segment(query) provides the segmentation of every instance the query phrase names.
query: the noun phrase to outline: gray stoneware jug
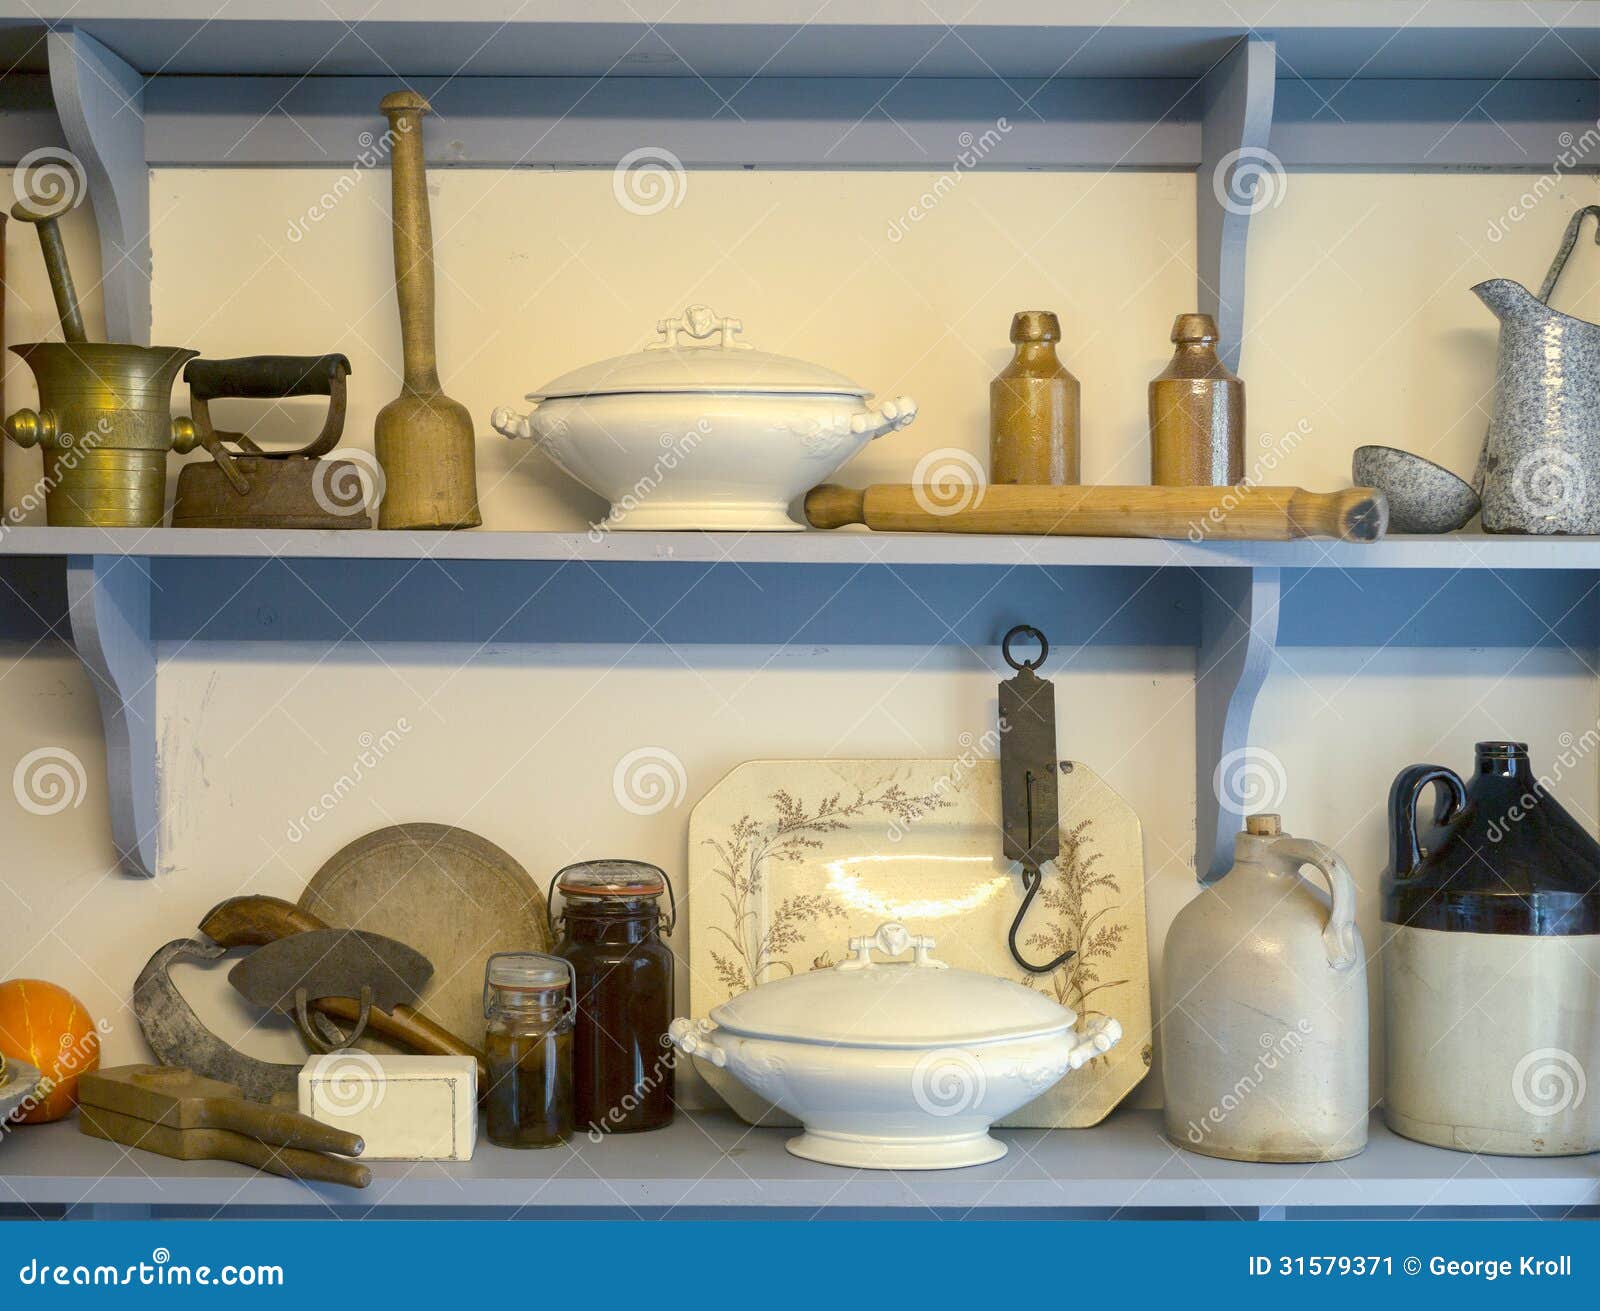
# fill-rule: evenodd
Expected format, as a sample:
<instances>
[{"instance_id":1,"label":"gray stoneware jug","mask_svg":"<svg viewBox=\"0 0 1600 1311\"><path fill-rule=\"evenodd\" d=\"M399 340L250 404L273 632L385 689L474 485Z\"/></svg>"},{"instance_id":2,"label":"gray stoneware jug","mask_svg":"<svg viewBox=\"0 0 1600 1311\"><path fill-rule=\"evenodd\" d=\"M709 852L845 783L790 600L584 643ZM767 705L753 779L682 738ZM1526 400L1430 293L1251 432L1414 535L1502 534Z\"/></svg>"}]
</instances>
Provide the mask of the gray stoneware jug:
<instances>
[{"instance_id":1,"label":"gray stoneware jug","mask_svg":"<svg viewBox=\"0 0 1600 1311\"><path fill-rule=\"evenodd\" d=\"M1588 206L1575 213L1538 296L1512 280L1497 277L1471 288L1501 321L1493 414L1480 468L1484 531L1492 533L1600 535L1600 326L1556 311L1546 305L1588 214L1600 219L1600 206Z\"/></svg>"}]
</instances>

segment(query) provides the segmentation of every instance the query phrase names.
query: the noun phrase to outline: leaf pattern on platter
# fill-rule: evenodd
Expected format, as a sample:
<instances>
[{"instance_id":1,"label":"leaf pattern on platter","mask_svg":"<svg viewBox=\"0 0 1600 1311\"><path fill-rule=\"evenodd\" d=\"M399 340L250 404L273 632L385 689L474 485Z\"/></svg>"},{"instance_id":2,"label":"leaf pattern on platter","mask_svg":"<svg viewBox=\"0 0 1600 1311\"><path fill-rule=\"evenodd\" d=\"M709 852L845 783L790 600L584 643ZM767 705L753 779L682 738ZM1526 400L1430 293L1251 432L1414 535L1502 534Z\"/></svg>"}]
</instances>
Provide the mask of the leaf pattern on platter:
<instances>
[{"instance_id":1,"label":"leaf pattern on platter","mask_svg":"<svg viewBox=\"0 0 1600 1311\"><path fill-rule=\"evenodd\" d=\"M770 793L771 816L760 821L746 811L722 837L708 837L701 842L715 854L714 872L722 885L723 914L710 928L723 942L710 952L718 978L733 996L770 979L799 972L788 956L803 941L807 927L822 921L847 918L844 908L825 894L800 892L787 895L769 912L764 930L760 927L756 908L771 863L798 864L824 845L818 835L845 830L852 821L873 814L907 825L933 811L954 804L939 793L912 795L890 775L850 794L839 790L822 797L814 806L786 788ZM827 968L826 952L810 968Z\"/></svg>"},{"instance_id":2,"label":"leaf pattern on platter","mask_svg":"<svg viewBox=\"0 0 1600 1311\"><path fill-rule=\"evenodd\" d=\"M1107 1015L1107 997L1097 995L1123 986L1127 979L1103 979L1102 971L1121 946L1128 931L1128 923L1112 918L1121 908L1119 882L1113 873L1097 868L1102 858L1091 835L1093 820L1088 818L1060 831L1061 852L1055 863L1055 873L1043 881L1036 902L1052 915L1025 936L1025 945L1051 957L1071 949L1073 958L1048 976L1025 975L1021 982L1030 987L1047 986L1057 1002L1077 1012L1079 1023ZM1096 1056L1090 1065L1107 1061L1108 1055Z\"/></svg>"}]
</instances>

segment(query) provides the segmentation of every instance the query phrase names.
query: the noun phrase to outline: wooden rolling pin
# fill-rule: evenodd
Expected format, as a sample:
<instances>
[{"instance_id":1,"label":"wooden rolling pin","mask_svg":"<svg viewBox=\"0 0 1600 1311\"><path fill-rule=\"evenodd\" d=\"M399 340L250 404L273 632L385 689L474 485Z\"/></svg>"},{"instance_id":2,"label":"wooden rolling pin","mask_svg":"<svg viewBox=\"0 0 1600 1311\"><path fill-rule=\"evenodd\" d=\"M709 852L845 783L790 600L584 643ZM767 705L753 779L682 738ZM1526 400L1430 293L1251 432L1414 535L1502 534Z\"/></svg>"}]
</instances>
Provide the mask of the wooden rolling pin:
<instances>
[{"instance_id":1,"label":"wooden rolling pin","mask_svg":"<svg viewBox=\"0 0 1600 1311\"><path fill-rule=\"evenodd\" d=\"M1387 499L1374 488L1356 488L1324 494L1291 487L1256 486L1212 487L990 485L965 490L971 504L951 506L947 488L884 484L858 490L825 483L809 492L803 505L811 526L829 529L858 523L882 531L1163 538L1193 540L1287 540L1315 535L1367 542L1381 539L1388 525Z\"/></svg>"}]
</instances>

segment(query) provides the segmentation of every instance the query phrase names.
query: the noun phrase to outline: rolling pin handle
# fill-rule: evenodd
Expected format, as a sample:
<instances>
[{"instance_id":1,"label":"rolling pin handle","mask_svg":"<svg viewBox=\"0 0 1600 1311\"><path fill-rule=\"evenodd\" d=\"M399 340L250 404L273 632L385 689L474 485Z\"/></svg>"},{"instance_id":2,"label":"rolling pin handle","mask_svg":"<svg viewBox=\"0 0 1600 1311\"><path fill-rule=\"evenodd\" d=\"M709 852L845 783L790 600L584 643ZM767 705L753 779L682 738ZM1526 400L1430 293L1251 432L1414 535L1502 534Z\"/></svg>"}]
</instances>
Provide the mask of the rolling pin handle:
<instances>
[{"instance_id":1,"label":"rolling pin handle","mask_svg":"<svg viewBox=\"0 0 1600 1311\"><path fill-rule=\"evenodd\" d=\"M823 484L811 490L804 499L804 511L807 521L815 528L830 529L848 525L865 523L865 491L833 484Z\"/></svg>"}]
</instances>

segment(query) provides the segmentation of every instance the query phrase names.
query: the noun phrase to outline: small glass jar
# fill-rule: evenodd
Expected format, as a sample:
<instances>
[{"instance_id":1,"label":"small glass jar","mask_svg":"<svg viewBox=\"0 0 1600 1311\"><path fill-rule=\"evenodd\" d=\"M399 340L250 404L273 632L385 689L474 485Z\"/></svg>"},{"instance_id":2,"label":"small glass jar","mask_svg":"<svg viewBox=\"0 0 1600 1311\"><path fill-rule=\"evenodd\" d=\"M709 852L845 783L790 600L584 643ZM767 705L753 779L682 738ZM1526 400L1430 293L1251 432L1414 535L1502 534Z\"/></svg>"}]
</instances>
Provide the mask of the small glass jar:
<instances>
[{"instance_id":1,"label":"small glass jar","mask_svg":"<svg viewBox=\"0 0 1600 1311\"><path fill-rule=\"evenodd\" d=\"M573 1000L576 996L571 965L560 958L537 952L507 952L491 955L485 969L484 1012L486 1018L485 1053L490 1079L486 1100L487 1137L492 1144L514 1148L556 1147L569 1139L573 1131Z\"/></svg>"},{"instance_id":2,"label":"small glass jar","mask_svg":"<svg viewBox=\"0 0 1600 1311\"><path fill-rule=\"evenodd\" d=\"M664 872L651 864L623 860L597 860L569 866L557 873L553 887L564 899L556 953L572 965L577 998L574 1040L574 1112L578 1123L591 1131L622 1133L659 1129L672 1122L676 1074L667 1033L674 1014L674 964L672 952L662 937L673 925L662 926L660 896L672 890Z\"/></svg>"}]
</instances>

